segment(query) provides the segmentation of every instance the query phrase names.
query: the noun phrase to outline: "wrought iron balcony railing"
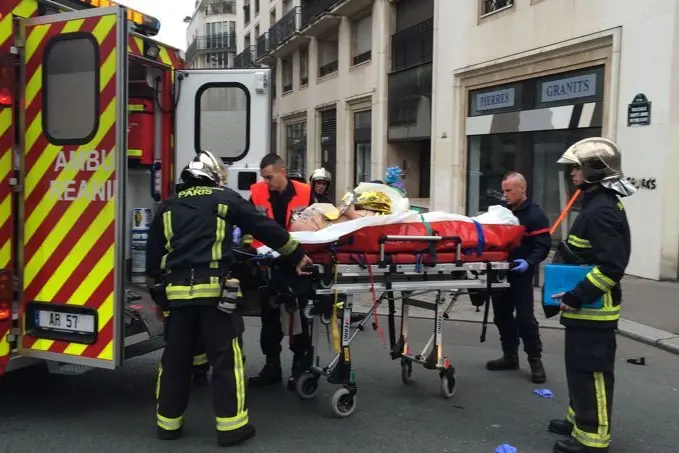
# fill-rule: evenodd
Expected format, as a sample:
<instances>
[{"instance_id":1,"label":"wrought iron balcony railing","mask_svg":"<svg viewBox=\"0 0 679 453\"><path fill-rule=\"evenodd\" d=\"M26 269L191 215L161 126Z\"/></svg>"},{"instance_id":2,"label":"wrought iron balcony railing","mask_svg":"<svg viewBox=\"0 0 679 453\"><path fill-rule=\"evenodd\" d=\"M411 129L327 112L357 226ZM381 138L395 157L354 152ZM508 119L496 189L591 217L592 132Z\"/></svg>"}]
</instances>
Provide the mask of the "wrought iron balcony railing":
<instances>
[{"instance_id":1,"label":"wrought iron balcony railing","mask_svg":"<svg viewBox=\"0 0 679 453\"><path fill-rule=\"evenodd\" d=\"M269 29L269 39L270 49L274 49L297 33L300 29L301 25L301 12L300 7L294 7L287 13Z\"/></svg>"},{"instance_id":2,"label":"wrought iron balcony railing","mask_svg":"<svg viewBox=\"0 0 679 453\"><path fill-rule=\"evenodd\" d=\"M250 68L255 66L256 46L248 46L244 51L237 55L234 59L234 68Z\"/></svg>"},{"instance_id":3,"label":"wrought iron balcony railing","mask_svg":"<svg viewBox=\"0 0 679 453\"><path fill-rule=\"evenodd\" d=\"M431 18L396 33L391 37L392 59L392 71L396 71L432 61L433 57L433 18Z\"/></svg>"},{"instance_id":4,"label":"wrought iron balcony railing","mask_svg":"<svg viewBox=\"0 0 679 453\"><path fill-rule=\"evenodd\" d=\"M343 0L302 0L301 9L301 27L303 28L309 25L312 21L331 10L333 8Z\"/></svg>"},{"instance_id":5,"label":"wrought iron balcony railing","mask_svg":"<svg viewBox=\"0 0 679 453\"><path fill-rule=\"evenodd\" d=\"M419 103L423 97L431 98L432 92L432 64L430 63L393 73L389 75L388 84L389 126L397 126L416 123L417 119L417 112Z\"/></svg>"},{"instance_id":6,"label":"wrought iron balcony railing","mask_svg":"<svg viewBox=\"0 0 679 453\"><path fill-rule=\"evenodd\" d=\"M191 60L198 53L202 51L232 52L236 52L236 44L235 35L233 34L224 33L224 34L205 35L196 37L189 45L185 53L187 61Z\"/></svg>"},{"instance_id":7,"label":"wrought iron balcony railing","mask_svg":"<svg viewBox=\"0 0 679 453\"><path fill-rule=\"evenodd\" d=\"M236 2L233 0L204 0L200 7L204 14L208 16L212 15L225 14L236 14Z\"/></svg>"},{"instance_id":8,"label":"wrought iron balcony railing","mask_svg":"<svg viewBox=\"0 0 679 453\"><path fill-rule=\"evenodd\" d=\"M494 12L514 5L514 0L483 0L482 6L482 10L481 15L489 14Z\"/></svg>"},{"instance_id":9,"label":"wrought iron balcony railing","mask_svg":"<svg viewBox=\"0 0 679 453\"><path fill-rule=\"evenodd\" d=\"M264 33L258 37L257 42L257 51L256 55L257 59L264 57L268 53L270 49L269 40L269 33Z\"/></svg>"},{"instance_id":10,"label":"wrought iron balcony railing","mask_svg":"<svg viewBox=\"0 0 679 453\"><path fill-rule=\"evenodd\" d=\"M371 51L369 50L353 57L353 65L358 65L360 64L371 60Z\"/></svg>"},{"instance_id":11,"label":"wrought iron balcony railing","mask_svg":"<svg viewBox=\"0 0 679 453\"><path fill-rule=\"evenodd\" d=\"M338 71L338 61L336 60L319 67L319 73L318 77L321 78L328 75Z\"/></svg>"}]
</instances>

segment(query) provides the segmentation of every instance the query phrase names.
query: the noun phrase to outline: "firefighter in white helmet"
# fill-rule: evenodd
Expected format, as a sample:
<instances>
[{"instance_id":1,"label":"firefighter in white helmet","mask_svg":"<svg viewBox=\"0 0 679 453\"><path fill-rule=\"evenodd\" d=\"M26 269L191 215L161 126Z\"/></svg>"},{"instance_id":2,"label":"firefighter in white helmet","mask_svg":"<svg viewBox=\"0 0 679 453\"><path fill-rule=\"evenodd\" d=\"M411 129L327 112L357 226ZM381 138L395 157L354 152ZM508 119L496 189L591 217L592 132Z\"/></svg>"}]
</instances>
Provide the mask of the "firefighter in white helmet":
<instances>
[{"instance_id":1,"label":"firefighter in white helmet","mask_svg":"<svg viewBox=\"0 0 679 453\"><path fill-rule=\"evenodd\" d=\"M310 177L310 184L312 187L312 201L315 203L333 203L328 193L332 182L332 177L329 171L324 168L320 168L313 171Z\"/></svg>"},{"instance_id":2,"label":"firefighter in white helmet","mask_svg":"<svg viewBox=\"0 0 679 453\"><path fill-rule=\"evenodd\" d=\"M582 209L571 228L566 242L560 242L555 261L568 264L593 266L585 278L569 291L551 296L560 300L561 322L565 327L565 363L570 401L565 420L551 420L548 427L550 431L572 437L555 443L553 452L561 453L607 452L610 441L616 346L616 333L622 297L620 285L630 256L630 230L624 207L620 199L633 194L636 190L623 176L621 168L621 155L617 145L612 141L599 137L583 139L569 147L557 162L570 166L573 183L582 190Z\"/></svg>"},{"instance_id":3,"label":"firefighter in white helmet","mask_svg":"<svg viewBox=\"0 0 679 453\"><path fill-rule=\"evenodd\" d=\"M274 221L264 217L236 192L226 187L226 169L223 163L207 151L201 151L189 164L181 176L185 183L180 193L162 202L155 216L148 234L146 271L154 301L169 313L166 329L166 345L163 353L157 388L157 428L160 439L173 440L181 436L190 391L191 369L197 340L202 337L209 364L213 369L214 405L218 445L225 446L239 444L255 435L255 428L250 424L245 393L244 364L241 341L244 325L240 312L238 282L233 280L232 267L234 260L232 241L223 239L231 237L234 224L277 251L303 275L303 268L312 263L297 242Z\"/></svg>"}]
</instances>

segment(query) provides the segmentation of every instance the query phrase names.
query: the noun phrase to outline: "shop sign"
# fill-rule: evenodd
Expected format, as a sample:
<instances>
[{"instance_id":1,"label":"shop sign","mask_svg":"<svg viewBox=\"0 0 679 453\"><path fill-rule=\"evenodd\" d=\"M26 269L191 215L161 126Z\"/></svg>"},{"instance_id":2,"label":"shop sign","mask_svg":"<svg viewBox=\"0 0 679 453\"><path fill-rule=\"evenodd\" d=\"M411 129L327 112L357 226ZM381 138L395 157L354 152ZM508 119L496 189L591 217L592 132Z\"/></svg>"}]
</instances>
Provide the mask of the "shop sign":
<instances>
[{"instance_id":1,"label":"shop sign","mask_svg":"<svg viewBox=\"0 0 679 453\"><path fill-rule=\"evenodd\" d=\"M541 96L541 103L548 103L581 98L591 97L596 95L596 88L597 76L595 72L588 74L543 82L542 81L540 90Z\"/></svg>"},{"instance_id":2,"label":"shop sign","mask_svg":"<svg viewBox=\"0 0 679 453\"><path fill-rule=\"evenodd\" d=\"M476 111L481 111L501 109L513 107L515 103L515 89L513 88L504 89L475 94Z\"/></svg>"},{"instance_id":3,"label":"shop sign","mask_svg":"<svg viewBox=\"0 0 679 453\"><path fill-rule=\"evenodd\" d=\"M651 121L651 103L644 94L637 94L634 98L631 104L628 105L628 126L641 126L650 125Z\"/></svg>"},{"instance_id":4,"label":"shop sign","mask_svg":"<svg viewBox=\"0 0 679 453\"><path fill-rule=\"evenodd\" d=\"M635 188L640 189L649 190L651 191L656 190L657 187L656 178L642 178L626 177L627 181L632 184Z\"/></svg>"}]
</instances>

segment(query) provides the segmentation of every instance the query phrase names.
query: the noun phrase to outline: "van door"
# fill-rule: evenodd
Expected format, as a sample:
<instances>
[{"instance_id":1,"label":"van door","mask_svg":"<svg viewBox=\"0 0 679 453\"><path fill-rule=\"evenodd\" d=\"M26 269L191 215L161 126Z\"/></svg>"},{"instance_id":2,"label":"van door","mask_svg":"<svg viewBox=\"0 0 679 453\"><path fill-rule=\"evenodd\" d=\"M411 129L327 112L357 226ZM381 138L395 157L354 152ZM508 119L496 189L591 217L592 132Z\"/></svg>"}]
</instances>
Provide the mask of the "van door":
<instances>
[{"instance_id":1,"label":"van door","mask_svg":"<svg viewBox=\"0 0 679 453\"><path fill-rule=\"evenodd\" d=\"M207 150L230 165L228 186L245 197L249 197L249 187L259 179L259 165L263 156L270 153L271 105L271 69L221 70L179 70L177 79L179 96L176 111L176 148L175 175L178 183L183 169L198 151Z\"/></svg>"},{"instance_id":2,"label":"van door","mask_svg":"<svg viewBox=\"0 0 679 453\"><path fill-rule=\"evenodd\" d=\"M126 172L126 137L127 23L123 7L112 7L49 15L26 21L24 56L25 142L23 156L23 219L22 334L19 350L22 355L68 363L104 368L115 368L121 361L121 338L123 297L121 267L115 265L123 260L124 207Z\"/></svg>"}]
</instances>

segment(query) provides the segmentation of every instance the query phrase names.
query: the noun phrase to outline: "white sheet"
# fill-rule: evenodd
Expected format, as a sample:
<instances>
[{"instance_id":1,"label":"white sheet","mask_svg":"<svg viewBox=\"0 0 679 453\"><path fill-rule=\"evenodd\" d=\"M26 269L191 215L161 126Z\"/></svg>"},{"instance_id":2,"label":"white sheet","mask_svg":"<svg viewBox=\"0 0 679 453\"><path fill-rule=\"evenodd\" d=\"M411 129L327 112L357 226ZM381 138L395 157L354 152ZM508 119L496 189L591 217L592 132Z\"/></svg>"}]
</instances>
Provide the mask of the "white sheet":
<instances>
[{"instance_id":1,"label":"white sheet","mask_svg":"<svg viewBox=\"0 0 679 453\"><path fill-rule=\"evenodd\" d=\"M471 222L476 221L482 224L520 225L519 221L510 210L502 206L495 205L489 207L488 212L473 218L456 214L440 212L430 212L422 214L415 211L409 210L390 215L366 217L333 225L315 232L292 232L291 236L303 244L324 244L336 241L342 237L365 227L401 223L451 221ZM269 247L263 246L257 250L261 255L272 251ZM278 256L277 252L273 252L274 256Z\"/></svg>"}]
</instances>

